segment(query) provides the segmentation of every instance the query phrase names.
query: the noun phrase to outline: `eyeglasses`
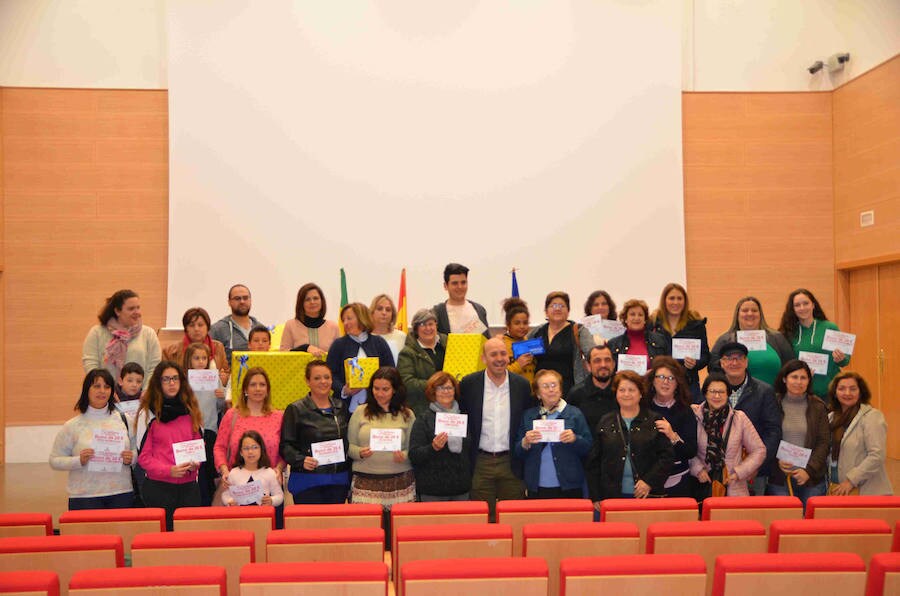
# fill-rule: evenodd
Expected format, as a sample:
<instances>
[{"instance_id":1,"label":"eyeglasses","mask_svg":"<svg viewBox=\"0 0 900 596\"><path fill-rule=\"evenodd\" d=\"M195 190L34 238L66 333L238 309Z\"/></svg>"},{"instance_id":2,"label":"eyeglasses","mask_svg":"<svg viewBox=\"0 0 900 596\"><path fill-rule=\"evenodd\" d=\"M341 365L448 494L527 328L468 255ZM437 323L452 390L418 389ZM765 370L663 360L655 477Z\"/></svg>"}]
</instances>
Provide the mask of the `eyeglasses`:
<instances>
[{"instance_id":1,"label":"eyeglasses","mask_svg":"<svg viewBox=\"0 0 900 596\"><path fill-rule=\"evenodd\" d=\"M446 385L442 386L439 386L435 388L435 392L451 393L455 391L455 387L452 385Z\"/></svg>"},{"instance_id":2,"label":"eyeglasses","mask_svg":"<svg viewBox=\"0 0 900 596\"><path fill-rule=\"evenodd\" d=\"M567 308L566 304L560 303L552 303L547 307L553 310L561 310Z\"/></svg>"},{"instance_id":3,"label":"eyeglasses","mask_svg":"<svg viewBox=\"0 0 900 596\"><path fill-rule=\"evenodd\" d=\"M180 381L180 376L176 375L174 376L162 376L161 379L161 384L175 383Z\"/></svg>"},{"instance_id":4,"label":"eyeglasses","mask_svg":"<svg viewBox=\"0 0 900 596\"><path fill-rule=\"evenodd\" d=\"M708 389L706 393L707 395L720 396L727 395L727 390L709 389Z\"/></svg>"},{"instance_id":5,"label":"eyeglasses","mask_svg":"<svg viewBox=\"0 0 900 596\"><path fill-rule=\"evenodd\" d=\"M735 354L733 355L721 356L721 361L732 363L742 362L747 357L742 354Z\"/></svg>"},{"instance_id":6,"label":"eyeglasses","mask_svg":"<svg viewBox=\"0 0 900 596\"><path fill-rule=\"evenodd\" d=\"M242 446L241 449L243 451L259 451L261 446L257 445L248 445L246 446Z\"/></svg>"},{"instance_id":7,"label":"eyeglasses","mask_svg":"<svg viewBox=\"0 0 900 596\"><path fill-rule=\"evenodd\" d=\"M671 375L667 375L657 374L654 378L660 381L673 382L675 379L675 377Z\"/></svg>"},{"instance_id":8,"label":"eyeglasses","mask_svg":"<svg viewBox=\"0 0 900 596\"><path fill-rule=\"evenodd\" d=\"M544 383L538 384L539 388L549 390L555 389L559 387L559 384L556 382L546 382L548 383Z\"/></svg>"}]
</instances>

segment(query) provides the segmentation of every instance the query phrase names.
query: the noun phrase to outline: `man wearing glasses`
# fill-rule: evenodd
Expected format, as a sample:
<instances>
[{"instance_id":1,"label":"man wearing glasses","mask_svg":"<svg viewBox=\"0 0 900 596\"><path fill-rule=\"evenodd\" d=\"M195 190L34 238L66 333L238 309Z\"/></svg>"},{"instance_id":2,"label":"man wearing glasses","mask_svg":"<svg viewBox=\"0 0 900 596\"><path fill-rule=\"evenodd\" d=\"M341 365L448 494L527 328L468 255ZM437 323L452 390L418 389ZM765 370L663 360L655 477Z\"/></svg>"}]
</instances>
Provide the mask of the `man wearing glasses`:
<instances>
[{"instance_id":1,"label":"man wearing glasses","mask_svg":"<svg viewBox=\"0 0 900 596\"><path fill-rule=\"evenodd\" d=\"M764 495L768 475L782 437L781 417L772 386L762 381L752 378L748 371L748 347L737 342L729 342L722 347L720 365L725 374L732 393L729 397L729 403L734 409L743 411L750 420L766 447L766 458L751 486L751 493L758 496Z\"/></svg>"},{"instance_id":2,"label":"man wearing glasses","mask_svg":"<svg viewBox=\"0 0 900 596\"><path fill-rule=\"evenodd\" d=\"M227 359L231 361L232 351L247 351L249 333L252 328L261 324L257 319L249 315L252 304L251 293L245 285L237 284L228 289L228 303L231 310L231 314L214 323L210 328L209 335L224 345Z\"/></svg>"}]
</instances>

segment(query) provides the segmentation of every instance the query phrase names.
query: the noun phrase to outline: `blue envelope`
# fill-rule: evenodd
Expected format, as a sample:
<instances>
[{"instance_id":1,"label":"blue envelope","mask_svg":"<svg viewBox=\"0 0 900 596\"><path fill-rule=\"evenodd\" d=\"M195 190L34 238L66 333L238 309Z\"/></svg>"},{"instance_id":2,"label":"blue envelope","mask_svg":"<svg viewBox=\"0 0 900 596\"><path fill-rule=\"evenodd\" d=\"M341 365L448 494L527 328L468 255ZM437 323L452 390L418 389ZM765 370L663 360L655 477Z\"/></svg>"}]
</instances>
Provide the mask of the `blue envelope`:
<instances>
[{"instance_id":1,"label":"blue envelope","mask_svg":"<svg viewBox=\"0 0 900 596\"><path fill-rule=\"evenodd\" d=\"M545 354L545 349L543 339L538 337L531 339L512 343L513 357L517 360L521 355L529 353L535 356Z\"/></svg>"}]
</instances>

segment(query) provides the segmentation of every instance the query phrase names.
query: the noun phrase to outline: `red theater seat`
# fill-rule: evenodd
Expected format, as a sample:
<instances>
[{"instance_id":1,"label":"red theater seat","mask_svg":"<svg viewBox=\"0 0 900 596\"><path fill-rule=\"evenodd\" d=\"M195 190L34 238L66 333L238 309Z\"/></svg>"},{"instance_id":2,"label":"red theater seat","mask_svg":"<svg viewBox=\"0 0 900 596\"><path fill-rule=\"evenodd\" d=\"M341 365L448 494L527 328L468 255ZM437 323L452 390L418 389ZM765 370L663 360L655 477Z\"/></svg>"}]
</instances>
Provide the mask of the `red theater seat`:
<instances>
[{"instance_id":1,"label":"red theater seat","mask_svg":"<svg viewBox=\"0 0 900 596\"><path fill-rule=\"evenodd\" d=\"M171 532L140 534L134 538L132 545L132 563L134 567L185 566L204 565L225 567L227 575L228 594L235 596L239 595L239 574L242 566L255 561L255 538L253 532L246 530L219 530L221 531Z\"/></svg>"},{"instance_id":2,"label":"red theater seat","mask_svg":"<svg viewBox=\"0 0 900 596\"><path fill-rule=\"evenodd\" d=\"M267 539L267 562L318 561L384 561L384 531L380 528L354 528L349 528L277 530L270 532Z\"/></svg>"},{"instance_id":3,"label":"red theater seat","mask_svg":"<svg viewBox=\"0 0 900 596\"><path fill-rule=\"evenodd\" d=\"M165 510L161 508L132 508L126 509L84 510L67 511L61 514L59 518L60 535L111 534L119 534L122 538L125 551L130 552L132 539L138 534L156 531L165 531Z\"/></svg>"},{"instance_id":4,"label":"red theater seat","mask_svg":"<svg viewBox=\"0 0 900 596\"><path fill-rule=\"evenodd\" d=\"M124 552L122 538L116 535L95 535L91 536L29 536L5 538L0 539L0 570L41 571L53 571L59 576L60 594L67 594L68 582L72 575L79 570L93 568L109 568L122 567L124 563Z\"/></svg>"},{"instance_id":5,"label":"red theater seat","mask_svg":"<svg viewBox=\"0 0 900 596\"><path fill-rule=\"evenodd\" d=\"M526 524L538 522L557 523L580 522L592 522L594 509L592 502L588 499L532 499L528 500L506 500L497 502L497 522L509 525L513 528L514 535L513 550L513 556L520 556L522 552L522 529Z\"/></svg>"},{"instance_id":6,"label":"red theater seat","mask_svg":"<svg viewBox=\"0 0 900 596\"><path fill-rule=\"evenodd\" d=\"M432 525L455 524L488 523L488 507L485 501L460 501L458 502L417 502L396 504L392 506L390 515L392 531L392 539L391 550L395 553L396 539L396 533L399 528L412 525Z\"/></svg>"},{"instance_id":7,"label":"red theater seat","mask_svg":"<svg viewBox=\"0 0 900 596\"><path fill-rule=\"evenodd\" d=\"M60 592L59 578L55 572L49 571L5 571L0 573L0 594L25 594L37 596L58 596Z\"/></svg>"},{"instance_id":8,"label":"red theater seat","mask_svg":"<svg viewBox=\"0 0 900 596\"><path fill-rule=\"evenodd\" d=\"M803 506L799 498L787 496L753 496L751 497L709 497L704 500L702 506L702 520L718 521L741 520L758 520L766 529L775 519L803 519Z\"/></svg>"},{"instance_id":9,"label":"red theater seat","mask_svg":"<svg viewBox=\"0 0 900 596\"><path fill-rule=\"evenodd\" d=\"M860 519L864 518L881 519L888 523L892 528L900 519L900 496L820 496L812 497L807 501L806 517L812 519L820 519L851 518Z\"/></svg>"},{"instance_id":10,"label":"red theater seat","mask_svg":"<svg viewBox=\"0 0 900 596\"><path fill-rule=\"evenodd\" d=\"M541 558L547 562L550 576L548 596L557 596L559 589L559 564L564 559L574 557L637 554L641 553L640 533L636 525L631 523L617 522L596 523L590 522L575 522L571 523L547 523L527 524L523 529L523 556Z\"/></svg>"},{"instance_id":11,"label":"red theater seat","mask_svg":"<svg viewBox=\"0 0 900 596\"><path fill-rule=\"evenodd\" d=\"M247 530L254 533L256 541L256 556L258 561L265 561L265 543L268 532L275 529L275 508L271 506L236 507L202 507L182 508L175 510L173 528L176 532L183 531L234 530Z\"/></svg>"},{"instance_id":12,"label":"red theater seat","mask_svg":"<svg viewBox=\"0 0 900 596\"><path fill-rule=\"evenodd\" d=\"M510 557L505 558L421 560L404 564L402 570L402 593L408 596L433 596L437 594L489 594L493 596L545 596L548 592L548 563L541 559L531 558Z\"/></svg>"},{"instance_id":13,"label":"red theater seat","mask_svg":"<svg viewBox=\"0 0 900 596\"><path fill-rule=\"evenodd\" d=\"M728 554L716 558L712 596L757 596L761 594L788 595L813 594L820 596L846 596L862 593L865 583L865 564L858 555L842 552L827 553L828 555L803 553Z\"/></svg>"},{"instance_id":14,"label":"red theater seat","mask_svg":"<svg viewBox=\"0 0 900 596\"><path fill-rule=\"evenodd\" d=\"M386 596L388 591L388 568L384 562L353 561L349 562L282 563L261 563L246 565L240 571L241 596L292 596L299 594L306 596L343 596L349 594L356 596Z\"/></svg>"},{"instance_id":15,"label":"red theater seat","mask_svg":"<svg viewBox=\"0 0 900 596\"><path fill-rule=\"evenodd\" d=\"M873 556L870 562L865 595L870 596L887 596L900 594L900 552L892 552L890 553L880 553Z\"/></svg>"},{"instance_id":16,"label":"red theater seat","mask_svg":"<svg viewBox=\"0 0 900 596\"><path fill-rule=\"evenodd\" d=\"M346 503L347 504L295 505L285 507L285 529L319 529L353 527L367 527L382 528L382 506L375 504L368 504Z\"/></svg>"},{"instance_id":17,"label":"red theater seat","mask_svg":"<svg viewBox=\"0 0 900 596\"><path fill-rule=\"evenodd\" d=\"M49 513L2 513L0 516L0 538L20 536L49 536L53 535L52 517Z\"/></svg>"},{"instance_id":18,"label":"red theater seat","mask_svg":"<svg viewBox=\"0 0 900 596\"><path fill-rule=\"evenodd\" d=\"M890 551L892 535L891 528L882 519L804 519L800 520L775 520L769 527L769 553L850 552L857 554L866 562L876 553Z\"/></svg>"},{"instance_id":19,"label":"red theater seat","mask_svg":"<svg viewBox=\"0 0 900 596\"><path fill-rule=\"evenodd\" d=\"M217 566L197 566L182 567L159 567L125 568L98 571L93 569L79 571L72 578L69 584L70 594L81 596L115 596L126 593L130 596L151 596L164 592L171 592L177 589L179 593L188 593L192 596L225 596L227 587L225 568Z\"/></svg>"},{"instance_id":20,"label":"red theater seat","mask_svg":"<svg viewBox=\"0 0 900 596\"><path fill-rule=\"evenodd\" d=\"M664 594L668 596L696 596L703 593L706 581L706 565L700 555L650 555L641 554L604 557L581 557L565 559L560 566L560 596L595 596L603 594Z\"/></svg>"},{"instance_id":21,"label":"red theater seat","mask_svg":"<svg viewBox=\"0 0 900 596\"><path fill-rule=\"evenodd\" d=\"M392 552L395 581L398 588L398 596L402 595L402 569L405 564L414 561L452 558L459 559L508 557L512 555L512 528L504 524L456 524L449 525L409 526L398 528L395 532L396 550Z\"/></svg>"},{"instance_id":22,"label":"red theater seat","mask_svg":"<svg viewBox=\"0 0 900 596\"><path fill-rule=\"evenodd\" d=\"M641 532L642 541L646 536L646 529L651 523L669 521L698 521L698 506L696 500L689 498L649 498L647 499L607 499L601 502L601 521L627 522L636 524Z\"/></svg>"}]
</instances>

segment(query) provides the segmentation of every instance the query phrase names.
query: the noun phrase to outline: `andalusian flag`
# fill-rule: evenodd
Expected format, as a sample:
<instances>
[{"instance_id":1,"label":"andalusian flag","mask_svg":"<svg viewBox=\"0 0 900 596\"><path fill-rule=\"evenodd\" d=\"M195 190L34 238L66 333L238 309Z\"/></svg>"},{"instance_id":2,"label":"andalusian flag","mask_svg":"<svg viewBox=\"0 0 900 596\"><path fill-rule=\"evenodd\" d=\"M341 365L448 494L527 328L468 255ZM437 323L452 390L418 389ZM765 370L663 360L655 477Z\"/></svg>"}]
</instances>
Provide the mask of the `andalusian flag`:
<instances>
[{"instance_id":1,"label":"andalusian flag","mask_svg":"<svg viewBox=\"0 0 900 596\"><path fill-rule=\"evenodd\" d=\"M340 307L342 308L348 304L348 298L346 278L344 268L340 268L340 282L341 290ZM338 323L339 327L340 335L344 335L344 331L343 324L339 317Z\"/></svg>"},{"instance_id":2,"label":"andalusian flag","mask_svg":"<svg viewBox=\"0 0 900 596\"><path fill-rule=\"evenodd\" d=\"M517 269L513 268L511 274L512 272L512 280L511 297L518 298L519 296L519 291L516 274L516 270Z\"/></svg>"},{"instance_id":3,"label":"andalusian flag","mask_svg":"<svg viewBox=\"0 0 900 596\"><path fill-rule=\"evenodd\" d=\"M401 274L400 286L397 303L398 307L396 324L395 328L405 333L408 333L408 317L407 306L406 283L406 271L403 267Z\"/></svg>"}]
</instances>

